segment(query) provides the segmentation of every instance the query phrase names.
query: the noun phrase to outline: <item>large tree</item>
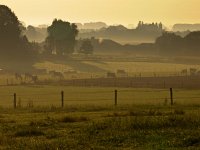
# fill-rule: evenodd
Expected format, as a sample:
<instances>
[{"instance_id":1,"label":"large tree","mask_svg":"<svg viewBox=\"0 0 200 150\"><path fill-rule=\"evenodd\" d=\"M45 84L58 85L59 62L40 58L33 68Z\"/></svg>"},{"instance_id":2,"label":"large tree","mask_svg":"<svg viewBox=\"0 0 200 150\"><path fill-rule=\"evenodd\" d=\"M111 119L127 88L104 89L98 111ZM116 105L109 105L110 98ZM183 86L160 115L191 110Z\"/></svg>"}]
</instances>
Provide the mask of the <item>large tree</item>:
<instances>
[{"instance_id":1,"label":"large tree","mask_svg":"<svg viewBox=\"0 0 200 150\"><path fill-rule=\"evenodd\" d=\"M0 5L0 56L1 60L3 59L8 60L6 59L18 60L22 61L23 60L30 60L30 58L26 56L28 56L32 55L31 52L31 45L28 41L27 39L22 33L23 28L24 28L18 19L14 12L11 11L11 9L4 5Z\"/></svg>"},{"instance_id":2,"label":"large tree","mask_svg":"<svg viewBox=\"0 0 200 150\"><path fill-rule=\"evenodd\" d=\"M11 9L4 5L0 5L0 68L14 71L19 72L23 72L27 71L29 72L33 70L32 66L36 59L36 52L38 52L33 49L34 48L33 44L28 41L27 37L23 35L23 30L25 29L18 19L14 12L11 11Z\"/></svg>"},{"instance_id":3,"label":"large tree","mask_svg":"<svg viewBox=\"0 0 200 150\"><path fill-rule=\"evenodd\" d=\"M76 37L78 34L78 30L76 25L71 23L60 20L55 19L52 24L52 25L48 27L47 32L48 30L48 36L46 39L45 49L51 53L55 53L59 55L70 54L74 52L74 49L76 41Z\"/></svg>"}]
</instances>

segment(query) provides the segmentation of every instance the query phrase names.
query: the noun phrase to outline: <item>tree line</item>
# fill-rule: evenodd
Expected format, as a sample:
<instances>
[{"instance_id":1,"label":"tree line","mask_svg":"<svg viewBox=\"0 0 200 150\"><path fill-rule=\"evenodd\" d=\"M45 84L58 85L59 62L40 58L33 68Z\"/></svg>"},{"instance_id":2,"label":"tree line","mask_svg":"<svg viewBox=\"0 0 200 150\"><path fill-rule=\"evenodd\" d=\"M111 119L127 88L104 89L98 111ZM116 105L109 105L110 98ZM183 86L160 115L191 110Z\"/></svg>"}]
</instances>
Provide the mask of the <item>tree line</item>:
<instances>
[{"instance_id":1,"label":"tree line","mask_svg":"<svg viewBox=\"0 0 200 150\"><path fill-rule=\"evenodd\" d=\"M38 52L37 49L38 49L40 45L38 43L34 42L29 42L27 38L24 34L24 32L26 29L19 20L15 14L10 8L4 5L0 5L0 55L1 59L10 59L18 61L22 61L22 58L30 61L31 60L35 58ZM75 24L60 20L56 19L52 22L52 25L48 27L47 32L48 30L48 35L44 43L44 49L45 53L61 55L73 54L76 43L76 38L78 34L78 30L76 25ZM88 40L87 40L83 42L82 48L79 52L84 52L84 50L88 48L87 47L91 50L91 46ZM30 31L34 29L29 26L30 27L28 27Z\"/></svg>"},{"instance_id":2,"label":"tree line","mask_svg":"<svg viewBox=\"0 0 200 150\"><path fill-rule=\"evenodd\" d=\"M14 62L29 62L33 63L37 60L37 56L41 53L45 55L60 55L58 56L69 55L74 53L76 47L78 53L91 54L93 53L94 49L98 49L100 47L103 49L113 49L114 54L114 49L135 51L148 51L149 54L151 49L155 55L155 51L160 55L183 55L187 54L194 55L199 54L200 44L200 32L192 32L184 37L179 36L174 33L168 32L163 32L161 36L159 36L153 44L127 45L122 45L117 43L110 40L105 40L101 41L93 37L91 38L81 39L77 40L78 35L79 31L76 24L65 21L58 19L53 20L52 24L47 28L48 35L43 43L39 43L33 42L29 42L27 38L24 33L26 29L23 25L18 19L14 12L8 7L4 5L0 5L0 59L1 61L5 60L6 61L10 60ZM162 31L163 25L155 23L149 24L145 24L141 21L138 25L138 28L149 30L154 29ZM30 31L35 29L28 27Z\"/></svg>"},{"instance_id":3,"label":"tree line","mask_svg":"<svg viewBox=\"0 0 200 150\"><path fill-rule=\"evenodd\" d=\"M195 56L200 54L200 31L195 31L190 33L184 37L179 36L172 32L165 32L161 35L163 36L158 37L155 42L155 47L160 55L191 55Z\"/></svg>"}]
</instances>

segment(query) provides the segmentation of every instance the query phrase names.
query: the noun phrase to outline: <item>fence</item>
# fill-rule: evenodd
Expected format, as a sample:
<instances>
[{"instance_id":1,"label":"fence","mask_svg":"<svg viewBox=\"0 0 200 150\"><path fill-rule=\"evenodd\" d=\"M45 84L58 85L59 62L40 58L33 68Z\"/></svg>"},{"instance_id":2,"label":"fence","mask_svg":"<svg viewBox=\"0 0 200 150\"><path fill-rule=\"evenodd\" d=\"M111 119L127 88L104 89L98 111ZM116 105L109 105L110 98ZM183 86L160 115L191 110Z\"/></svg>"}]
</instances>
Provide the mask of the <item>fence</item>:
<instances>
[{"instance_id":1,"label":"fence","mask_svg":"<svg viewBox=\"0 0 200 150\"><path fill-rule=\"evenodd\" d=\"M93 91L85 90L87 91L69 91L51 92L41 93L43 92L33 93L34 92L26 93L0 94L0 106L9 108L13 107L14 108L27 107L29 108L39 106L49 106L62 107L73 105L115 105L113 106L121 105L138 104L149 105L147 104L154 105L165 105L184 104L188 105L189 104L200 104L200 90L187 90L177 89L173 90L172 88L168 89L126 89L122 89L114 90L109 89Z\"/></svg>"},{"instance_id":2,"label":"fence","mask_svg":"<svg viewBox=\"0 0 200 150\"><path fill-rule=\"evenodd\" d=\"M134 77L115 78L103 78L85 79L81 79L67 80L59 82L56 83L67 86L78 86L87 87L91 86L96 87L120 87L139 88L172 88L170 87L179 88L200 88L200 76L167 76L163 77L138 77L132 78ZM41 82L41 84L48 84L48 82Z\"/></svg>"}]
</instances>

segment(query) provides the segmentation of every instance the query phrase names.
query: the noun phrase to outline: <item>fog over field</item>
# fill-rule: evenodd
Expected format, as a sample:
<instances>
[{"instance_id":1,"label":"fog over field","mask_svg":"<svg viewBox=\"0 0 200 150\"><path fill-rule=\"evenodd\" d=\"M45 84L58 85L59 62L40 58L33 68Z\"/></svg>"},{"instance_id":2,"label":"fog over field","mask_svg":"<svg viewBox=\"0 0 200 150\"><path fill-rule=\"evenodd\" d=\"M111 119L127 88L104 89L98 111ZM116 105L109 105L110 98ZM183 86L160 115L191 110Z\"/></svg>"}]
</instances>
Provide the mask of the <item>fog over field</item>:
<instances>
[{"instance_id":1,"label":"fog over field","mask_svg":"<svg viewBox=\"0 0 200 150\"><path fill-rule=\"evenodd\" d=\"M1 0L0 5L0 138L0 149L25 150L80 150L90 149L115 150L145 150L151 149L155 150L166 149L173 150L200 149L200 135L199 131L200 125L200 20L199 6L200 2L196 0L123 0L94 0L55 0L47 1L31 0L27 1L21 0L14 1L8 0Z\"/></svg>"}]
</instances>

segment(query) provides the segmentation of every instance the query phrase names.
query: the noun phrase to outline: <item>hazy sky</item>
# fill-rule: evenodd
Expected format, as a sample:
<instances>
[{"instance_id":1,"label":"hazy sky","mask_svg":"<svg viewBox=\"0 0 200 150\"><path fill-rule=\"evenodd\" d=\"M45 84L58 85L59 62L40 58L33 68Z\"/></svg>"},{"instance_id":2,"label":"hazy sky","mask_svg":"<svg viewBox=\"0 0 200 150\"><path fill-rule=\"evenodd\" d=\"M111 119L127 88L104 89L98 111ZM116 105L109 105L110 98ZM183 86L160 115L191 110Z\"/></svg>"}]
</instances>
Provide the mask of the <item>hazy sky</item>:
<instances>
[{"instance_id":1,"label":"hazy sky","mask_svg":"<svg viewBox=\"0 0 200 150\"><path fill-rule=\"evenodd\" d=\"M1 4L7 5L15 12L19 19L23 21L27 24L31 24L35 25L42 24L50 24L54 18L58 18L72 22L86 22L103 21L109 24L122 24L126 25L131 24L137 25L137 22L141 20L145 22L151 22L155 21L160 22L160 21L167 25L171 25L175 23L200 23L200 0L1 0Z\"/></svg>"}]
</instances>

